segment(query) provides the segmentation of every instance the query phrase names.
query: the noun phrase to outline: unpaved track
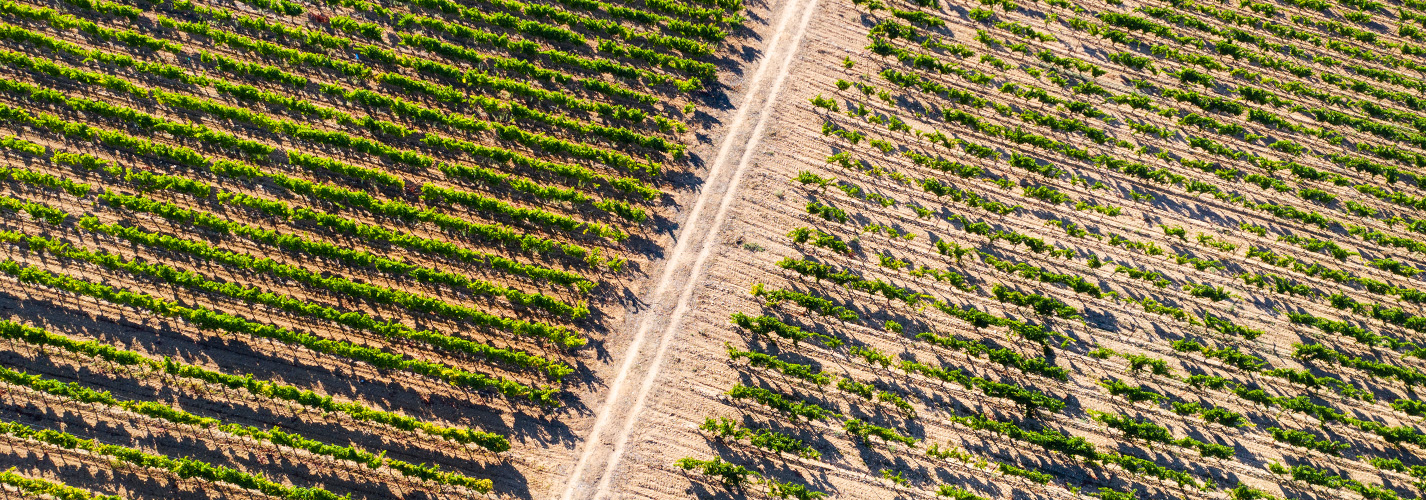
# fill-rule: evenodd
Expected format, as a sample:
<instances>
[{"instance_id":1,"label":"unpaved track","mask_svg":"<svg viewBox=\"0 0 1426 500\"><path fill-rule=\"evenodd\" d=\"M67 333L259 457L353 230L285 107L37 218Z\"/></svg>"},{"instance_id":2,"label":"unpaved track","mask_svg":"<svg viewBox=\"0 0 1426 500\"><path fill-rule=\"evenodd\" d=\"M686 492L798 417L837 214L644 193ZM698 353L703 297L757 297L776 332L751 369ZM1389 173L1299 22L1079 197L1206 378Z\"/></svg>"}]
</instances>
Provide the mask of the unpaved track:
<instances>
[{"instance_id":1,"label":"unpaved track","mask_svg":"<svg viewBox=\"0 0 1426 500\"><path fill-rule=\"evenodd\" d=\"M561 500L607 497L614 474L649 393L652 389L671 339L676 334L682 317L689 308L692 295L715 244L739 185L787 78L819 0L789 0L782 8L777 25L752 78L707 175L706 183L678 235L677 243L653 292L644 299L650 304L638 322L636 332L623 356L624 360L608 392L573 470L566 481ZM644 352L650 333L661 327L655 350ZM718 211L710 217L703 214L705 208L717 196ZM736 152L739 160L731 172L724 172ZM749 115L755 113L757 119L751 130L747 130ZM639 384L637 393L628 391L635 375ZM605 435L610 426L617 426L618 433ZM776 72L769 83L769 69ZM789 26L792 19L799 18L794 26ZM696 257L690 250L697 246Z\"/></svg>"}]
</instances>

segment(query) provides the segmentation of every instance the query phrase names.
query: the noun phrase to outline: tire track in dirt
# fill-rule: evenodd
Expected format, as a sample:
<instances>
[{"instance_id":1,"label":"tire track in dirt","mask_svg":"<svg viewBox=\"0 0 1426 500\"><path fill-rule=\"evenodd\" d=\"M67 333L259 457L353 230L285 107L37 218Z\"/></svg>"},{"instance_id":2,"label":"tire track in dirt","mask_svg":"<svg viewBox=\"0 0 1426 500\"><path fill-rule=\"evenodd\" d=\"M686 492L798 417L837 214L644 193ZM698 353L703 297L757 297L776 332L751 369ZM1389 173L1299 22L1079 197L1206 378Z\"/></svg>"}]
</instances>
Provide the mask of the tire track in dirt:
<instances>
[{"instance_id":1,"label":"tire track in dirt","mask_svg":"<svg viewBox=\"0 0 1426 500\"><path fill-rule=\"evenodd\" d=\"M698 197L653 293L647 299L651 305L644 313L618 372L601 407L575 467L565 482L565 490L559 499L602 498L607 495L612 478L640 412L656 379L665 354L682 316L687 312L694 288L712 250L743 176L786 79L819 0L791 0L783 9L776 29L759 64L707 176L709 184ZM705 221L702 213L717 191L716 187L739 139L743 138L748 116L760 95L764 98L757 112L759 116L751 131L741 143L742 153L718 201L718 210L711 220ZM632 406L615 404L630 397L625 391L636 362L649 356L639 356L649 333L663 317L668 319L659 337L657 348L648 361ZM589 482L582 479L596 454L608 453L595 490L589 495ZM616 438L611 443L603 444L604 433L613 418L623 420ZM765 88L764 82L770 63L781 55L773 82ZM695 237L699 238L699 249L691 268L685 267ZM801 14L790 42L785 41L790 21L797 13ZM676 304L671 313L661 314L669 309L674 287L679 287Z\"/></svg>"}]
</instances>

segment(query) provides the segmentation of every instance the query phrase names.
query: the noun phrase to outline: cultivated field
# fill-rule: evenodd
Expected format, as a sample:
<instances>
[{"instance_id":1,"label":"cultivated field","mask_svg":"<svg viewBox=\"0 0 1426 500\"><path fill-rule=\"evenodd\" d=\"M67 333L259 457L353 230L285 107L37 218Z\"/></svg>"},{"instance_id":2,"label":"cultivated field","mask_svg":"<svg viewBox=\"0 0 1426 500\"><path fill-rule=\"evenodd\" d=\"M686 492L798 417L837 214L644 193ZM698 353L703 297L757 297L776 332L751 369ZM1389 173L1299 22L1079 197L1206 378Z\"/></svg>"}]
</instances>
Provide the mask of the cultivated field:
<instances>
[{"instance_id":1,"label":"cultivated field","mask_svg":"<svg viewBox=\"0 0 1426 500\"><path fill-rule=\"evenodd\" d=\"M699 160L719 135L743 65L760 51L758 13L735 0L623 2L564 0L558 2L417 0L385 1L0 1L0 156L4 156L0 256L0 465L6 493L71 498L279 497L284 498L541 498L557 492L625 342L618 333L670 238L682 204L698 186Z\"/></svg>"},{"instance_id":2,"label":"cultivated field","mask_svg":"<svg viewBox=\"0 0 1426 500\"><path fill-rule=\"evenodd\" d=\"M1108 1L786 0L745 4L737 0L325 0L301 1L0 0L0 152L5 159L0 197L0 471L5 493L44 498L813 498L1388 499L1420 497L1426 489L1426 404L1414 389L1426 384L1426 182L1426 3L1360 0Z\"/></svg>"},{"instance_id":3,"label":"cultivated field","mask_svg":"<svg viewBox=\"0 0 1426 500\"><path fill-rule=\"evenodd\" d=\"M1364 2L992 2L818 1L790 79L759 142L685 315L672 317L648 395L601 493L624 498L716 497L843 498L1417 498L1426 486L1426 404L1415 390L1426 382L1421 276L1426 262L1426 157L1426 4Z\"/></svg>"}]
</instances>

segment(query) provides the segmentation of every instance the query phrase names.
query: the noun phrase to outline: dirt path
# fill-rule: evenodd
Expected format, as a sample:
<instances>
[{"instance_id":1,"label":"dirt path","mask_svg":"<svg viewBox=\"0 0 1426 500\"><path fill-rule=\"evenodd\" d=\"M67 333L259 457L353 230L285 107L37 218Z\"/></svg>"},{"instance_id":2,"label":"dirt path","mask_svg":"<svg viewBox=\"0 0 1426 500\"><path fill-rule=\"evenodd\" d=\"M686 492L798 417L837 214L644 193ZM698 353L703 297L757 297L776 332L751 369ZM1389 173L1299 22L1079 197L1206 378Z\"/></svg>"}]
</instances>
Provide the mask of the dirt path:
<instances>
[{"instance_id":1,"label":"dirt path","mask_svg":"<svg viewBox=\"0 0 1426 500\"><path fill-rule=\"evenodd\" d=\"M650 305L638 323L637 329L573 470L567 480L561 500L606 497L615 471L640 412L656 379L670 340L678 330L679 321L687 311L692 294L727 216L729 208L785 81L819 0L790 0L783 8L776 28L759 63L707 175L707 182L678 236L678 241L653 292L646 299ZM661 326L655 352L643 352L650 333ZM705 207L717 196L718 210L711 218L703 214ZM628 392L631 376L640 375L638 393ZM735 151L741 152L731 174L724 172ZM758 119L747 133L749 115L755 109ZM769 85L766 75L774 64L776 73ZM605 435L610 425L617 425L617 435ZM789 24L799 13L800 17L791 31ZM591 468L599 471L597 477L586 474ZM696 242L699 248L696 256L690 251ZM590 486L598 477L597 486L591 491Z\"/></svg>"}]
</instances>

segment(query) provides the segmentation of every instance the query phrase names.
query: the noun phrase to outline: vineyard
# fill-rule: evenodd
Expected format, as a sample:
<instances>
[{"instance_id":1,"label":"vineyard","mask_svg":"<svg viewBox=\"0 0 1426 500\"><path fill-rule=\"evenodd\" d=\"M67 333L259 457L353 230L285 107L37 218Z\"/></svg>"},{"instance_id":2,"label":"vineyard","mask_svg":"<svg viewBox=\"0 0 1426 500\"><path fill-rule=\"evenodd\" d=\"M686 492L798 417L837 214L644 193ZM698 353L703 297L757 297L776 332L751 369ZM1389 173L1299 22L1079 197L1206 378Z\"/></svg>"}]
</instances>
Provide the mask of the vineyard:
<instances>
[{"instance_id":1,"label":"vineyard","mask_svg":"<svg viewBox=\"0 0 1426 500\"><path fill-rule=\"evenodd\" d=\"M800 0L747 4L741 0L0 0L0 423L0 491L35 498L782 498L1397 500L1426 496L1426 274L1426 4L1418 0Z\"/></svg>"},{"instance_id":2,"label":"vineyard","mask_svg":"<svg viewBox=\"0 0 1426 500\"><path fill-rule=\"evenodd\" d=\"M674 318L670 346L612 481L629 498L771 498L1342 499L1394 500L1426 497L1426 258L1426 3L1410 0L827 0L801 3L816 10L786 91L762 138L685 318Z\"/></svg>"},{"instance_id":3,"label":"vineyard","mask_svg":"<svg viewBox=\"0 0 1426 500\"><path fill-rule=\"evenodd\" d=\"M702 158L721 132L724 100L762 29L739 0L554 1L348 0L0 0L0 248L0 490L36 498L541 498L560 486L622 347L621 325L670 238L681 205L695 192Z\"/></svg>"}]
</instances>

